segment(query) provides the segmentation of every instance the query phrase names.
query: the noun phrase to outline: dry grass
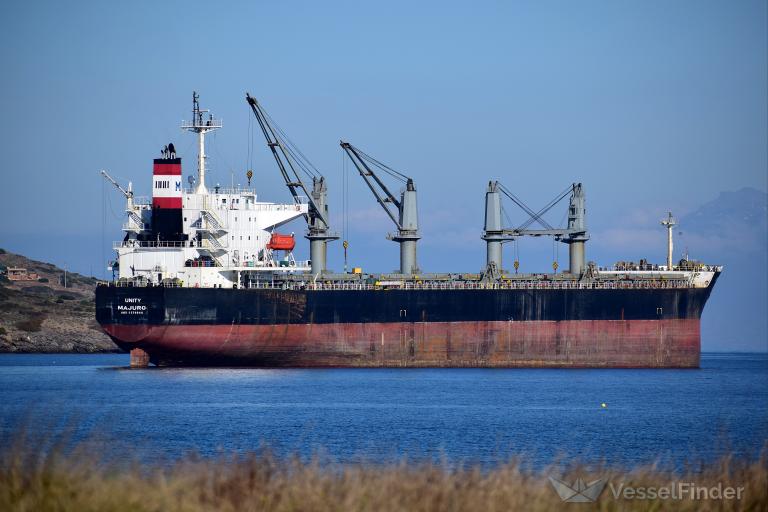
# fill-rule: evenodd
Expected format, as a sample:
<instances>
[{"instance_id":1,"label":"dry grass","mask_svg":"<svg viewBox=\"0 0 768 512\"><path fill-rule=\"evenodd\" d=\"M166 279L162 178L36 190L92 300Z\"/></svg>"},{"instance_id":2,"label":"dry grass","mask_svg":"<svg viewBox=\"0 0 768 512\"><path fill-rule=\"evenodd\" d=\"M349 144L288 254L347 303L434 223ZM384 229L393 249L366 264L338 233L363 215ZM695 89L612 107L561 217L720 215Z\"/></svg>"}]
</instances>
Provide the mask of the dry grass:
<instances>
[{"instance_id":1,"label":"dry grass","mask_svg":"<svg viewBox=\"0 0 768 512\"><path fill-rule=\"evenodd\" d=\"M0 511L21 511L75 510L80 511L263 511L476 511L548 511L563 507L581 510L766 510L768 506L768 459L765 452L758 461L743 463L727 457L699 472L677 475L651 467L638 468L628 472L613 470L589 471L576 467L566 472L565 479L608 477L614 485L643 486L664 486L675 480L690 482L703 486L728 485L745 487L742 499L698 501L685 500L647 501L614 499L608 486L595 504L563 504L546 479L551 470L533 471L517 462L511 462L487 472L475 467L452 469L441 465L403 463L391 465L356 464L346 465L279 459L266 452L211 461L190 457L169 467L104 464L94 454L94 445L83 444L71 451L63 449L63 445L37 449L21 437L13 446L0 451Z\"/></svg>"}]
</instances>

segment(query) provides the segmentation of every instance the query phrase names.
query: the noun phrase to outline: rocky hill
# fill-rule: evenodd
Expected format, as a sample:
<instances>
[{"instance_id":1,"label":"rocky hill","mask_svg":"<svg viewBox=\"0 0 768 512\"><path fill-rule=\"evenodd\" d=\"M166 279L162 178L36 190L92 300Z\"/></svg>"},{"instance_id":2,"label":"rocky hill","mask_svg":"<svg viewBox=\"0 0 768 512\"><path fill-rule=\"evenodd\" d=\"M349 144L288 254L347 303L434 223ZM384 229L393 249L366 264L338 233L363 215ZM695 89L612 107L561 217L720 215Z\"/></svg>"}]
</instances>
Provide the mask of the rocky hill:
<instances>
[{"instance_id":1,"label":"rocky hill","mask_svg":"<svg viewBox=\"0 0 768 512\"><path fill-rule=\"evenodd\" d=\"M66 288L64 281L64 270L52 264L32 260L20 255L10 253L0 249L0 339L0 352L109 352L118 350L107 335L103 333L95 321L94 308L94 293L96 279L75 273L66 273ZM23 268L36 275L35 280L8 280L7 268Z\"/></svg>"}]
</instances>

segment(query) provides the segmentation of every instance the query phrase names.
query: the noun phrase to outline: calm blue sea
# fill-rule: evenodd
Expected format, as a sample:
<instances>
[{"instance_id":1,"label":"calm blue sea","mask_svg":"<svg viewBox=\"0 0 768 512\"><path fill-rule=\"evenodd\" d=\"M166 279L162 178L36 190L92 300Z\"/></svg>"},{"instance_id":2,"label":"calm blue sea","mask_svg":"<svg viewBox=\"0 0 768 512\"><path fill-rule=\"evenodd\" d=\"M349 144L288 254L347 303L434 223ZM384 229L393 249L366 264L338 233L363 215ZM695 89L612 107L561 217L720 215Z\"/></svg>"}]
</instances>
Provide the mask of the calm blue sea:
<instances>
[{"instance_id":1,"label":"calm blue sea","mask_svg":"<svg viewBox=\"0 0 768 512\"><path fill-rule=\"evenodd\" d=\"M127 369L127 355L0 355L0 442L8 443L22 427L35 434L68 431L76 438L99 436L108 455L171 461L191 451L206 456L257 449L264 442L280 454L309 455L319 450L336 462L441 459L446 461L494 465L519 454L535 465L546 465L557 459L629 465L658 461L678 467L692 460L709 461L728 451L740 457L756 457L768 439L768 356L764 354L704 354L700 370L390 369L268 370L248 369Z\"/></svg>"}]
</instances>

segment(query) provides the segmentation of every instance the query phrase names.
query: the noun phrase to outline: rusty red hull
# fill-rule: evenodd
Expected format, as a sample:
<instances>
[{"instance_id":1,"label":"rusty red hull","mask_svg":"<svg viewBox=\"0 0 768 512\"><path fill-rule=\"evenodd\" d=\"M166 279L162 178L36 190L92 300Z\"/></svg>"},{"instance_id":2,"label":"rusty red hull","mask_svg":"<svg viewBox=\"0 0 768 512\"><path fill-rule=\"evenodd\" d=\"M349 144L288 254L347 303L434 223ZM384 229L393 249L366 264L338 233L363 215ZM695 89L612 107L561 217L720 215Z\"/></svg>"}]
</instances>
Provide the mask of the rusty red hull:
<instances>
[{"instance_id":1,"label":"rusty red hull","mask_svg":"<svg viewBox=\"0 0 768 512\"><path fill-rule=\"evenodd\" d=\"M139 348L147 352L152 362L159 365L196 364L204 365L219 364L271 367L651 367L695 368L699 366L700 348L700 323L698 319L661 320L494 321L460 322L364 323L289 325L104 325L105 330L126 350Z\"/></svg>"}]
</instances>

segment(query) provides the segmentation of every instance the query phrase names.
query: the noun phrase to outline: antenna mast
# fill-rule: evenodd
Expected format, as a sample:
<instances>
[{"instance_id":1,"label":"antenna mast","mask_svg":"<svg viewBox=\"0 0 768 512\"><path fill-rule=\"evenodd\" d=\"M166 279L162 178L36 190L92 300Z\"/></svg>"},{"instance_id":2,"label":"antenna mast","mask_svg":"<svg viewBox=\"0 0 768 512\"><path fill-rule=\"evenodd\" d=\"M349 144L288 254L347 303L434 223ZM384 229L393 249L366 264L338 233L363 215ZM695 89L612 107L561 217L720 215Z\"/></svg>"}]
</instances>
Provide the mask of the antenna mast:
<instances>
[{"instance_id":1,"label":"antenna mast","mask_svg":"<svg viewBox=\"0 0 768 512\"><path fill-rule=\"evenodd\" d=\"M668 233L667 244L667 270L673 270L673 229L677 222L673 217L671 212L668 212L668 216L666 219L662 219L660 223L667 228Z\"/></svg>"},{"instance_id":2,"label":"antenna mast","mask_svg":"<svg viewBox=\"0 0 768 512\"><path fill-rule=\"evenodd\" d=\"M222 121L214 118L208 109L200 109L199 102L199 95L193 91L193 101L192 122L182 121L181 128L198 134L198 143L199 147L198 158L198 174L197 187L194 193L201 194L207 194L207 189L205 185L205 173L206 169L205 162L206 159L204 138L206 133L222 127ZM207 113L207 118L204 117Z\"/></svg>"}]
</instances>

